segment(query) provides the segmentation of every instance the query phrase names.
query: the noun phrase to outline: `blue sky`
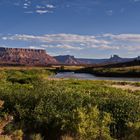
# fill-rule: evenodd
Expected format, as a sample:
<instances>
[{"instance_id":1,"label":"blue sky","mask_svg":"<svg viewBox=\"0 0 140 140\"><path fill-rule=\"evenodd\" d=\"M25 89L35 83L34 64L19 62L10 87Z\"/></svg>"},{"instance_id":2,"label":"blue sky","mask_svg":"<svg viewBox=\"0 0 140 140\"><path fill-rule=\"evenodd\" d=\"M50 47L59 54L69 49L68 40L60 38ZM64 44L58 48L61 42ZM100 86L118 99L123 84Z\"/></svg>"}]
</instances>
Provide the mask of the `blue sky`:
<instances>
[{"instance_id":1,"label":"blue sky","mask_svg":"<svg viewBox=\"0 0 140 140\"><path fill-rule=\"evenodd\" d=\"M113 54L117 54L123 57L134 57L140 55L140 0L0 0L0 47L36 48L46 49L47 52L52 55L60 55L66 54L75 55L76 57L99 58L109 57Z\"/></svg>"}]
</instances>

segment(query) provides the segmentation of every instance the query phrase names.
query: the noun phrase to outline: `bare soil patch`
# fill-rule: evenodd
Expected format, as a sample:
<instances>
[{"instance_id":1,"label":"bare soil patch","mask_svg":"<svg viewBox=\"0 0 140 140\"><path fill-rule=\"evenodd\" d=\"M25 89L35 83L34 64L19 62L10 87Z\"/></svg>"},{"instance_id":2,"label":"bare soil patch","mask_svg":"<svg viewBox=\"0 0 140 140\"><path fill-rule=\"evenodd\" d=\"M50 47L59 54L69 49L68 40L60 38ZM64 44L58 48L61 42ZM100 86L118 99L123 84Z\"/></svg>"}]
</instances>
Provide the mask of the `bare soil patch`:
<instances>
[{"instance_id":1,"label":"bare soil patch","mask_svg":"<svg viewBox=\"0 0 140 140\"><path fill-rule=\"evenodd\" d=\"M131 85L127 84L129 85L112 85L112 87L124 89L122 90L130 90L135 91L139 90L140 92L140 87L134 86L135 85Z\"/></svg>"}]
</instances>

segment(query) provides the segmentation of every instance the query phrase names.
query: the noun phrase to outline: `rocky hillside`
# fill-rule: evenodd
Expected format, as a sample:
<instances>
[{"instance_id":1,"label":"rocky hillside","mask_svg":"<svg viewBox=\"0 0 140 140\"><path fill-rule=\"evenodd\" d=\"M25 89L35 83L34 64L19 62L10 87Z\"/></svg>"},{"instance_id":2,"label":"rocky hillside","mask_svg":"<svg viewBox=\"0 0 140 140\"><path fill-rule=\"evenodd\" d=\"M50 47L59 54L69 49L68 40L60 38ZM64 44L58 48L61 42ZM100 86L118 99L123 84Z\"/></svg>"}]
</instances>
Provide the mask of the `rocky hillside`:
<instances>
[{"instance_id":1,"label":"rocky hillside","mask_svg":"<svg viewBox=\"0 0 140 140\"><path fill-rule=\"evenodd\" d=\"M105 64L120 63L132 61L137 58L122 58L117 55L114 55L109 58L103 59L94 59L78 58L73 57L75 56L65 55L61 55L59 56L55 56L56 61L57 59L60 63L67 64L73 64L77 65L82 64Z\"/></svg>"},{"instance_id":2,"label":"rocky hillside","mask_svg":"<svg viewBox=\"0 0 140 140\"><path fill-rule=\"evenodd\" d=\"M35 49L29 49L13 48L0 48L0 64L3 65L22 65L37 66L51 64L56 64L57 62L57 60L49 55L47 54L45 50L37 49L39 50Z\"/></svg>"},{"instance_id":3,"label":"rocky hillside","mask_svg":"<svg viewBox=\"0 0 140 140\"><path fill-rule=\"evenodd\" d=\"M112 56L104 62L107 63L120 63L132 61L136 58L122 58L117 55L114 55Z\"/></svg>"},{"instance_id":4,"label":"rocky hillside","mask_svg":"<svg viewBox=\"0 0 140 140\"><path fill-rule=\"evenodd\" d=\"M117 55L114 55L107 59L95 59L75 58L74 56L68 55L62 55L53 57L47 54L45 50L37 49L31 49L13 48L0 48L0 65L15 65L32 66L44 66L50 64L65 64L72 65L89 64L108 64L121 63L133 61L135 58L122 58ZM140 57L139 57L136 59L140 59Z\"/></svg>"},{"instance_id":5,"label":"rocky hillside","mask_svg":"<svg viewBox=\"0 0 140 140\"><path fill-rule=\"evenodd\" d=\"M59 56L55 56L54 58L62 64L66 64L75 65L81 64L81 61L74 57L75 56L67 55L61 55Z\"/></svg>"}]
</instances>

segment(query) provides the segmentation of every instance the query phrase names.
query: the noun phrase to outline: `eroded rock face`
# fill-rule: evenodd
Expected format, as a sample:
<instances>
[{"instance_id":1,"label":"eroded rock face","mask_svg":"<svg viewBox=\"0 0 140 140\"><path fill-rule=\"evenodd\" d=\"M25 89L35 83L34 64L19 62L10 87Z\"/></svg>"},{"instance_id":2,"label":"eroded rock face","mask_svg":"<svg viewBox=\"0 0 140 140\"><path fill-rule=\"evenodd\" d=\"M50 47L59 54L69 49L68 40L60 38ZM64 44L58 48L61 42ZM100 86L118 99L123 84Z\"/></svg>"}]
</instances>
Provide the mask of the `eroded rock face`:
<instances>
[{"instance_id":1,"label":"eroded rock face","mask_svg":"<svg viewBox=\"0 0 140 140\"><path fill-rule=\"evenodd\" d=\"M13 48L0 48L0 64L5 64L9 65L7 64L20 65L24 65L35 66L51 64L56 64L57 62L57 60L49 55L47 54L45 50L37 49L29 49Z\"/></svg>"},{"instance_id":2,"label":"eroded rock face","mask_svg":"<svg viewBox=\"0 0 140 140\"><path fill-rule=\"evenodd\" d=\"M78 60L78 59L73 56L67 55L61 55L59 56L55 56L54 58L61 63L64 64L77 65L82 63Z\"/></svg>"}]
</instances>

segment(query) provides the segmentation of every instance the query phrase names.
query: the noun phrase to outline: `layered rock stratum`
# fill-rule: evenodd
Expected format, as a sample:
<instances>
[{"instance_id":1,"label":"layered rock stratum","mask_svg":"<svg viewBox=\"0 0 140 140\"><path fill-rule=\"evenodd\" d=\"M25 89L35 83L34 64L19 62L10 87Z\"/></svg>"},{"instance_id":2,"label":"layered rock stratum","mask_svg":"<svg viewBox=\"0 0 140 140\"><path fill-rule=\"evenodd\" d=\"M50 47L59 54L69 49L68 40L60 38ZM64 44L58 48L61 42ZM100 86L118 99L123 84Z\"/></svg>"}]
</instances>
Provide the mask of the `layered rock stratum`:
<instances>
[{"instance_id":1,"label":"layered rock stratum","mask_svg":"<svg viewBox=\"0 0 140 140\"><path fill-rule=\"evenodd\" d=\"M0 51L0 64L3 65L19 65L36 66L41 66L45 65L43 66L50 64L54 64L58 63L56 59L51 56L47 54L45 50L37 49L31 49L15 48L2 48L1 46Z\"/></svg>"}]
</instances>

